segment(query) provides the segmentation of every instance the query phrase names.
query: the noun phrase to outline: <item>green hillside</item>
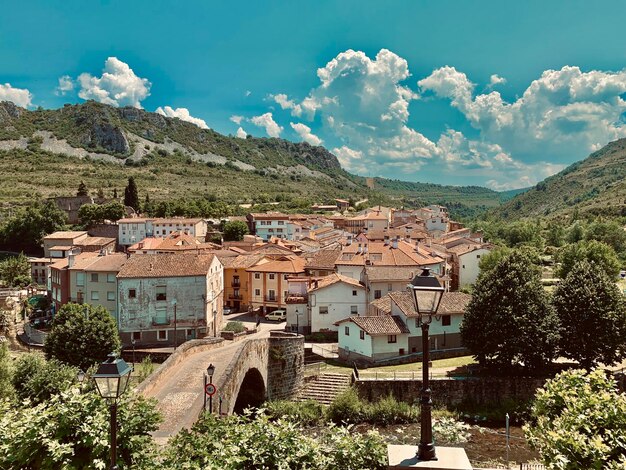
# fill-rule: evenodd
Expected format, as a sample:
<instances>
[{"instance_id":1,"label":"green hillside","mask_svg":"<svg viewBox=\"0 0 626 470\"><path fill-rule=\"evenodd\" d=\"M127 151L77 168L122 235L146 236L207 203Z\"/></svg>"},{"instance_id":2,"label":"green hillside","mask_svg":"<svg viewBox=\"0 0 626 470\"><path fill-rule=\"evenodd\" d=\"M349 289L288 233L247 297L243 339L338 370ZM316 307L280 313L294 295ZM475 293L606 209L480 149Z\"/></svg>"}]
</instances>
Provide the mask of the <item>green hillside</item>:
<instances>
[{"instance_id":1,"label":"green hillside","mask_svg":"<svg viewBox=\"0 0 626 470\"><path fill-rule=\"evenodd\" d=\"M511 219L541 216L547 216L551 218L561 218L571 216L575 211L582 217L626 215L626 147L626 139L621 139L607 145L583 160L571 165L559 173L539 183L534 187L515 197L494 211L495 215Z\"/></svg>"},{"instance_id":2,"label":"green hillside","mask_svg":"<svg viewBox=\"0 0 626 470\"><path fill-rule=\"evenodd\" d=\"M143 197L148 193L152 201L201 198L232 204L280 201L289 201L299 208L318 202L330 202L334 198L368 199L369 204L415 205L422 203L439 203L449 205L457 216L471 215L500 204L500 194L485 188L444 186L418 183L411 183L375 178L373 186L367 179L350 174L342 169L336 157L324 148L272 138L237 138L200 128L190 123L133 108L117 108L93 102L65 106L56 110L27 110L3 101L0 105L0 202L7 204L22 204L33 200L56 195L72 195L82 180L93 193L102 192L109 198L116 188L119 195L129 176L135 176Z\"/></svg>"}]
</instances>

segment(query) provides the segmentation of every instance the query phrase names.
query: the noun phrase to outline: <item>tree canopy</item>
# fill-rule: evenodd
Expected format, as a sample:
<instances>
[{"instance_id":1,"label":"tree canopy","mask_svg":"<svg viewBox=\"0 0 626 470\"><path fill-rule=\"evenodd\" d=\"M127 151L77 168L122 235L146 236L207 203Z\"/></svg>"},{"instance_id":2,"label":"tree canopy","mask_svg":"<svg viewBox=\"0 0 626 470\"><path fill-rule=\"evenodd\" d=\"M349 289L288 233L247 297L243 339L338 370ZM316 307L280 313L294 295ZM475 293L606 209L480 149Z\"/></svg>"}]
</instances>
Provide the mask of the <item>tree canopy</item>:
<instances>
[{"instance_id":1,"label":"tree canopy","mask_svg":"<svg viewBox=\"0 0 626 470\"><path fill-rule=\"evenodd\" d=\"M242 241L245 234L246 236L249 232L247 224L242 221L237 220L233 221L229 221L224 224L223 232L225 241Z\"/></svg>"},{"instance_id":2,"label":"tree canopy","mask_svg":"<svg viewBox=\"0 0 626 470\"><path fill-rule=\"evenodd\" d=\"M610 365L622 359L626 353L626 304L623 296L614 282L594 264L583 260L576 263L565 279L557 286L552 302L561 324L560 353L564 356L575 360L588 369L600 362L606 365Z\"/></svg>"},{"instance_id":3,"label":"tree canopy","mask_svg":"<svg viewBox=\"0 0 626 470\"><path fill-rule=\"evenodd\" d=\"M595 370L589 374L580 370L571 370L560 374L547 382L543 388L538 390L531 409L532 421L524 427L526 436L532 447L538 450L544 463L551 469L562 470L601 469L613 470L624 469L626 464L626 395L618 391L615 381L607 376L602 370Z\"/></svg>"},{"instance_id":4,"label":"tree canopy","mask_svg":"<svg viewBox=\"0 0 626 470\"><path fill-rule=\"evenodd\" d=\"M87 204L81 206L78 213L81 224L88 226L92 224L102 223L106 220L116 221L124 217L125 213L126 213L124 205L117 201L112 201L102 205L94 204Z\"/></svg>"},{"instance_id":5,"label":"tree canopy","mask_svg":"<svg viewBox=\"0 0 626 470\"><path fill-rule=\"evenodd\" d=\"M31 282L31 268L27 258L22 252L19 256L9 257L0 263L0 278L7 287L23 287L29 285Z\"/></svg>"},{"instance_id":6,"label":"tree canopy","mask_svg":"<svg viewBox=\"0 0 626 470\"><path fill-rule=\"evenodd\" d=\"M37 252L41 250L42 241L44 236L59 230L63 230L67 222L67 215L57 205L54 201L48 201L44 204L36 203L16 212L13 216L5 220L0 226L0 248L16 251L23 251L27 253Z\"/></svg>"},{"instance_id":7,"label":"tree canopy","mask_svg":"<svg viewBox=\"0 0 626 470\"><path fill-rule=\"evenodd\" d=\"M564 279L577 262L584 260L595 263L597 269L601 270L614 280L619 273L620 267L620 263L614 249L605 243L594 240L583 240L563 247L556 253L555 259L559 264L555 270L555 274L562 279Z\"/></svg>"},{"instance_id":8,"label":"tree canopy","mask_svg":"<svg viewBox=\"0 0 626 470\"><path fill-rule=\"evenodd\" d=\"M84 370L97 363L104 361L109 353L116 352L120 350L120 341L114 319L108 311L102 306L94 306L87 304L66 304L59 310L54 319L51 332L47 336L44 348L47 359L54 358L64 363L78 367Z\"/></svg>"},{"instance_id":9,"label":"tree canopy","mask_svg":"<svg viewBox=\"0 0 626 470\"><path fill-rule=\"evenodd\" d=\"M128 183L125 189L124 196L124 205L131 207L136 211L140 211L140 204L137 186L133 177L132 176L128 178Z\"/></svg>"},{"instance_id":10,"label":"tree canopy","mask_svg":"<svg viewBox=\"0 0 626 470\"><path fill-rule=\"evenodd\" d=\"M533 263L532 257L523 252L515 251L501 261L491 270L481 275L474 286L472 298L467 306L461 328L462 341L482 365L498 365L502 366L520 364L530 367L538 367L549 362L555 357L558 338L558 320L541 285L539 270Z\"/></svg>"}]
</instances>

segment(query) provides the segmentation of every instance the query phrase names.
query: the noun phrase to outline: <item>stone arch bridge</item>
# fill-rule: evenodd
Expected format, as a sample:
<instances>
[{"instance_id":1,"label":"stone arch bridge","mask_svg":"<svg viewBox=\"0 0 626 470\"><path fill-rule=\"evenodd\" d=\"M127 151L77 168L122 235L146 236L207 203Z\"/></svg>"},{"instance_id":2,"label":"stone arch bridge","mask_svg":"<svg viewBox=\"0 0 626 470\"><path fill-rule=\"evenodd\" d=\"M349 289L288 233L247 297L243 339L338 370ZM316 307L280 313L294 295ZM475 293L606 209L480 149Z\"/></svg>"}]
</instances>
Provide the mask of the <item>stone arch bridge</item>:
<instances>
[{"instance_id":1,"label":"stone arch bridge","mask_svg":"<svg viewBox=\"0 0 626 470\"><path fill-rule=\"evenodd\" d=\"M189 428L202 412L204 403L203 376L209 363L215 366L213 381L218 390L213 399L213 409L217 414L221 397L221 409L223 414L239 413L249 406L258 406L266 400L283 399L293 397L303 385L304 347L304 336L282 331L264 331L234 342L216 338L189 341L180 346L159 368L137 387L137 391L148 397L157 398L158 407L164 416L164 421L154 436L157 441L163 442L183 428Z\"/></svg>"}]
</instances>

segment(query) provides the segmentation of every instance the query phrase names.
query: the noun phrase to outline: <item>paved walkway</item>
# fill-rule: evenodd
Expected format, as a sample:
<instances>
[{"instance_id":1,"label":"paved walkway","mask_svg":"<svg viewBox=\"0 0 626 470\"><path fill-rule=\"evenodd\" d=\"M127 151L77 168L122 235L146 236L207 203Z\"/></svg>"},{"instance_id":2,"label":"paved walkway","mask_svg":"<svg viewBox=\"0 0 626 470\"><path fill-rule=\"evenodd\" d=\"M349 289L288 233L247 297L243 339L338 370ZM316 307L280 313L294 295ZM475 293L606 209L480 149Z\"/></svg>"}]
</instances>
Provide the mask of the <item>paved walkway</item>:
<instances>
[{"instance_id":1,"label":"paved walkway","mask_svg":"<svg viewBox=\"0 0 626 470\"><path fill-rule=\"evenodd\" d=\"M158 444L165 444L169 438L184 428L190 428L196 420L202 409L204 401L203 381L204 373L211 362L215 367L213 383L220 383L224 373L235 354L247 340L269 337L270 330L283 328L285 323L274 323L264 322L259 325L259 330L245 339L234 342L225 341L223 346L207 351L193 353L180 363L172 368L146 396L158 399L158 408L163 415L164 420L159 429L152 434ZM244 317L238 319L233 316L227 320L239 320L250 326L254 326L254 322ZM214 397L213 407L217 412L219 391Z\"/></svg>"}]
</instances>

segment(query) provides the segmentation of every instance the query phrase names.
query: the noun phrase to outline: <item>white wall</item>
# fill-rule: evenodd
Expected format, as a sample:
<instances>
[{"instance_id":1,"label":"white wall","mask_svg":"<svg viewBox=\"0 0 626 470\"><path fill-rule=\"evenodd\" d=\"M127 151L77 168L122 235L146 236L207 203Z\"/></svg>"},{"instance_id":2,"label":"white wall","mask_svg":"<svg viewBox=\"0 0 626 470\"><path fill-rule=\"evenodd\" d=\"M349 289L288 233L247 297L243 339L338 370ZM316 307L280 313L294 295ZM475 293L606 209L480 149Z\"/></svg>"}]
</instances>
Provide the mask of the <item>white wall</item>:
<instances>
[{"instance_id":1,"label":"white wall","mask_svg":"<svg viewBox=\"0 0 626 470\"><path fill-rule=\"evenodd\" d=\"M372 337L366 334L365 335L363 340L360 339L360 333L361 329L355 324L351 322L345 322L340 325L338 339L339 348L349 351L364 355L365 356L372 357ZM349 331L349 335L345 334L346 327Z\"/></svg>"},{"instance_id":2,"label":"white wall","mask_svg":"<svg viewBox=\"0 0 626 470\"><path fill-rule=\"evenodd\" d=\"M338 282L324 288L316 290L310 293L309 302L311 306L311 332L317 332L323 330L337 331L338 327L334 325L335 322L351 316L351 306L356 306L358 315L366 315L366 301L365 288L361 286L359 287L342 282ZM328 307L328 314L320 314L320 307ZM353 296L353 291L356 291L357 295Z\"/></svg>"},{"instance_id":3,"label":"white wall","mask_svg":"<svg viewBox=\"0 0 626 470\"><path fill-rule=\"evenodd\" d=\"M480 271L479 266L481 258L490 252L490 250L483 248L459 256L459 287L461 287L475 283Z\"/></svg>"}]
</instances>

